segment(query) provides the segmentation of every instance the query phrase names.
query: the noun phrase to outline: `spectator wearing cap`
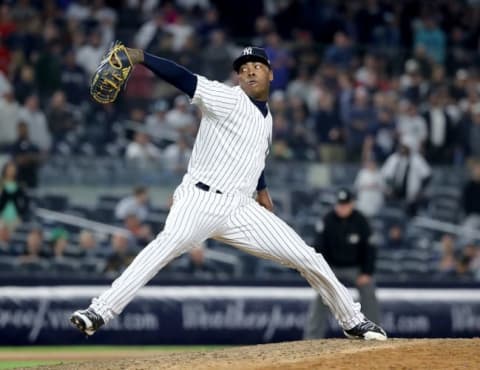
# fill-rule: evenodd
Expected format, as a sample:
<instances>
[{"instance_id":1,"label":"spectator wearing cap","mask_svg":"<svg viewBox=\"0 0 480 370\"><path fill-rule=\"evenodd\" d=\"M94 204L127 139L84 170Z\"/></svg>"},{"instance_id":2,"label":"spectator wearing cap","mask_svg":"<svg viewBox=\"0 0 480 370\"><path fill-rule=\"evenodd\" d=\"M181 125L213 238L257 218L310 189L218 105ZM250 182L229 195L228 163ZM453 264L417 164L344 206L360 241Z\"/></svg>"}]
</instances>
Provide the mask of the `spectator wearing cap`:
<instances>
[{"instance_id":1,"label":"spectator wearing cap","mask_svg":"<svg viewBox=\"0 0 480 370\"><path fill-rule=\"evenodd\" d=\"M415 140L407 137L402 139L397 151L388 157L381 170L382 175L387 186L387 193L391 199L403 202L406 208L407 214L414 215L424 199L424 193L432 175L430 166L419 152L410 148L415 147Z\"/></svg>"},{"instance_id":2,"label":"spectator wearing cap","mask_svg":"<svg viewBox=\"0 0 480 370\"><path fill-rule=\"evenodd\" d=\"M373 276L375 268L375 248L370 242L371 229L367 218L359 211L355 209L353 193L344 187L336 192L336 203L331 211L327 213L323 220L323 229L317 233L314 246L317 252L322 254L325 259L332 268L336 276L345 283L356 286L359 292L362 309L366 316L378 323L380 318L379 307L375 292L375 284ZM309 315L304 333L306 339L324 338L326 332L326 317L328 310L318 294L310 307Z\"/></svg>"}]
</instances>

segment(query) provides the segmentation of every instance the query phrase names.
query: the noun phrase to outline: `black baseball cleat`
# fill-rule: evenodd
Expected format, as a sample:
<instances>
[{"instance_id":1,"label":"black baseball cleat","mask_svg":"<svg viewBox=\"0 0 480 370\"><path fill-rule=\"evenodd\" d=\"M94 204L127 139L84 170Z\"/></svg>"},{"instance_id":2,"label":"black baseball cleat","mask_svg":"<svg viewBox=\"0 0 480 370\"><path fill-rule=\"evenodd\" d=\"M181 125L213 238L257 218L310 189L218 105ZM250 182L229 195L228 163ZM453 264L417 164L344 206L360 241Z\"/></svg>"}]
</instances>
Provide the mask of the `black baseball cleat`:
<instances>
[{"instance_id":1,"label":"black baseball cleat","mask_svg":"<svg viewBox=\"0 0 480 370\"><path fill-rule=\"evenodd\" d=\"M92 309L90 308L84 310L78 310L74 312L70 318L70 320L78 329L84 333L89 336L93 335L105 322L104 322L103 318Z\"/></svg>"},{"instance_id":2,"label":"black baseball cleat","mask_svg":"<svg viewBox=\"0 0 480 370\"><path fill-rule=\"evenodd\" d=\"M366 318L364 321L357 325L353 328L348 330L344 330L344 334L351 339L377 340L382 340L382 341L387 339L387 335L385 331L381 327Z\"/></svg>"}]
</instances>

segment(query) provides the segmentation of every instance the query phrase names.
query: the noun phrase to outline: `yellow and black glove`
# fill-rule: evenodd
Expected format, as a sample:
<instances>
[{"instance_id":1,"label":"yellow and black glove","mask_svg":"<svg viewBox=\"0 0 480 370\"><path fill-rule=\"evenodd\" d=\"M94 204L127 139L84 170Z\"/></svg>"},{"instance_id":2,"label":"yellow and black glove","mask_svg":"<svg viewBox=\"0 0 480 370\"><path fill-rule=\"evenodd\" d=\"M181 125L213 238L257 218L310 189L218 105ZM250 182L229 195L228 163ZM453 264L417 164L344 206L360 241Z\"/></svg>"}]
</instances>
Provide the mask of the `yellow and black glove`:
<instances>
[{"instance_id":1,"label":"yellow and black glove","mask_svg":"<svg viewBox=\"0 0 480 370\"><path fill-rule=\"evenodd\" d=\"M133 64L125 46L120 41L115 41L106 53L95 73L92 78L90 89L91 96L98 102L104 104L110 103L115 101L121 89L127 82L133 68Z\"/></svg>"}]
</instances>

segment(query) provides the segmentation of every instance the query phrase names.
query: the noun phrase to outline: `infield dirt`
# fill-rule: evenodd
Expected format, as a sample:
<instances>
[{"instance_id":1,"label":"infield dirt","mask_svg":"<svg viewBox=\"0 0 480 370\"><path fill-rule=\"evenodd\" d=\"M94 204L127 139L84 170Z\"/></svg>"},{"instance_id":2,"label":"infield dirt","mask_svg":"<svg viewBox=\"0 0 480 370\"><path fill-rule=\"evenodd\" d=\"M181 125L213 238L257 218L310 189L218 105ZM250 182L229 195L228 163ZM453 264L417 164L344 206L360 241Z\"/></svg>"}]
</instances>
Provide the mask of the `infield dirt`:
<instances>
[{"instance_id":1,"label":"infield dirt","mask_svg":"<svg viewBox=\"0 0 480 370\"><path fill-rule=\"evenodd\" d=\"M41 366L36 369L49 370L110 370L179 369L183 370L222 369L235 370L258 369L362 369L480 369L480 338L473 339L390 339L384 342L369 342L340 339L301 341L231 348L211 351L142 353L126 351L109 353L80 353L70 352L58 354L50 353L49 360L76 361L57 365ZM39 358L34 354L33 359Z\"/></svg>"}]
</instances>

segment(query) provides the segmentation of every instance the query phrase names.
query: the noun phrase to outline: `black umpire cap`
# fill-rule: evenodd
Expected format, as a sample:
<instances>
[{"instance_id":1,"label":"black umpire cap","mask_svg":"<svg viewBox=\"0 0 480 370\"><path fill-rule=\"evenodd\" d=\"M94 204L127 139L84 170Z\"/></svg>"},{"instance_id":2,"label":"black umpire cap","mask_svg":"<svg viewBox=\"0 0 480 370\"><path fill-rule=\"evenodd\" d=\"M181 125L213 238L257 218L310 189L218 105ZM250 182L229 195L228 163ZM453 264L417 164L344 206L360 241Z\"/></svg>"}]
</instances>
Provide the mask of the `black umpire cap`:
<instances>
[{"instance_id":1,"label":"black umpire cap","mask_svg":"<svg viewBox=\"0 0 480 370\"><path fill-rule=\"evenodd\" d=\"M260 62L266 65L271 69L271 65L267 55L264 49L259 47L250 46L245 48L244 48L241 54L238 58L234 60L233 64L233 68L237 73L242 65L247 62L256 62L254 61Z\"/></svg>"},{"instance_id":2,"label":"black umpire cap","mask_svg":"<svg viewBox=\"0 0 480 370\"><path fill-rule=\"evenodd\" d=\"M336 196L336 203L339 204L346 204L351 202L354 200L354 196L352 192L349 189L345 188L341 188L337 191Z\"/></svg>"}]
</instances>

